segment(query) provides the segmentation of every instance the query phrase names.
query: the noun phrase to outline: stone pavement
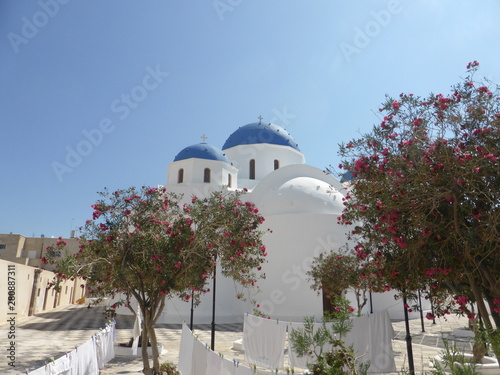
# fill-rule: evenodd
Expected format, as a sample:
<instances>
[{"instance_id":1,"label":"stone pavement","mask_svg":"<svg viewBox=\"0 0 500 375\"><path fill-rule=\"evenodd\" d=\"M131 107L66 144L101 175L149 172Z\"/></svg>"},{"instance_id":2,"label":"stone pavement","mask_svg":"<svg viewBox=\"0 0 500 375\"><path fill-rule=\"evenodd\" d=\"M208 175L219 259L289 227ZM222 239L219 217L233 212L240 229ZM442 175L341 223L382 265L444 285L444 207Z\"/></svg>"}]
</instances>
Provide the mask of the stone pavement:
<instances>
[{"instance_id":1,"label":"stone pavement","mask_svg":"<svg viewBox=\"0 0 500 375\"><path fill-rule=\"evenodd\" d=\"M0 323L0 354L0 374L26 374L26 370L33 370L45 364L51 357L56 359L87 341L100 327L104 327L106 322L102 314L104 307L97 306L89 309L85 306L77 305L63 306L31 317L19 317L16 322L16 368L9 367L6 359L8 323ZM438 319L435 324L425 319L425 332L422 332L421 321L417 319L410 321L415 369L417 374L429 369L429 359L438 354L443 345L442 338L452 340L466 352L470 352L472 347L472 339L453 337L453 329L467 326L467 319L451 316L446 319ZM225 358L235 359L245 364L244 354L232 348L233 342L242 337L242 324L217 325L215 351L223 354ZM161 355L161 362L170 361L177 363L179 352L181 325L160 324L157 328L158 341L165 345L167 352ZM100 373L104 375L125 374L141 374L142 366L141 358L116 357ZM404 322L392 322L397 337L393 340L393 349L398 370L408 366ZM117 321L117 342L127 342L131 336L133 321L132 317L118 316ZM195 332L202 342L210 343L210 325L195 325Z\"/></svg>"}]
</instances>

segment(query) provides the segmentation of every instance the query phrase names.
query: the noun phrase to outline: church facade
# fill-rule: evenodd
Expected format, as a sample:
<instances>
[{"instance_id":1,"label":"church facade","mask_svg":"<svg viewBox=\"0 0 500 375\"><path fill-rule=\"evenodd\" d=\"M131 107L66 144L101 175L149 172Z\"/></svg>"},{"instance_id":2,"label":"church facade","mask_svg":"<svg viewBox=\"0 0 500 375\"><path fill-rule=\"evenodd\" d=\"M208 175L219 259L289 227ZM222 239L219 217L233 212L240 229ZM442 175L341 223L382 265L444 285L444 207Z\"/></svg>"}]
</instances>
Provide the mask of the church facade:
<instances>
[{"instance_id":1,"label":"church facade","mask_svg":"<svg viewBox=\"0 0 500 375\"><path fill-rule=\"evenodd\" d=\"M285 129L277 125L260 121L240 127L229 136L221 149L204 142L186 147L178 153L168 167L166 189L183 195L187 203L192 196L205 197L213 191L243 189L249 190L244 199L255 203L266 220L262 226L273 230L262 238L268 251L267 262L261 266L267 277L258 281L259 291L251 296L256 302L260 311L277 319L289 321L302 321L304 316L321 316L323 311L323 297L311 289L306 274L314 258L322 252L339 249L347 243L346 228L336 223L343 209L342 199L346 193L346 187L321 169L305 164L305 158L294 139ZM241 301L236 298L237 292L233 281L218 275L216 289L216 322L221 323L242 322L244 312L251 313L254 307L249 301ZM191 306L189 302L172 299L167 302L162 318L163 322L176 322L189 321ZM194 323L209 323L212 318L212 292L204 295L200 304L194 311ZM385 308L388 303L380 301L380 296L377 310Z\"/></svg>"}]
</instances>

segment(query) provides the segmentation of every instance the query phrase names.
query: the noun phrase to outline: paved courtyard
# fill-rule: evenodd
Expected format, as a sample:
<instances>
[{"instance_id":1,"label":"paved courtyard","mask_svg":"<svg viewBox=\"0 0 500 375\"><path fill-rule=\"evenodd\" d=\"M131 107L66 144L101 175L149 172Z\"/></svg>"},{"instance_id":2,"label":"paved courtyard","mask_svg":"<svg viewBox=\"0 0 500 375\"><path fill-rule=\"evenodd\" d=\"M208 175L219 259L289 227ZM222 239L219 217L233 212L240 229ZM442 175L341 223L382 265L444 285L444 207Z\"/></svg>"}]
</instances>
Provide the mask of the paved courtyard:
<instances>
[{"instance_id":1,"label":"paved courtyard","mask_svg":"<svg viewBox=\"0 0 500 375\"><path fill-rule=\"evenodd\" d=\"M103 307L88 307L79 305L73 305L58 308L49 312L40 313L35 316L18 318L16 324L16 367L12 368L8 366L5 356L1 355L0 374L26 374L26 370L33 370L45 364L51 357L56 359L87 341L99 328L104 326L106 322L103 316ZM470 352L472 347L472 339L453 337L453 328L466 327L467 319L451 316L446 319L436 320L436 325L425 319L425 332L422 332L421 321L417 319L410 322L412 337L414 364L417 374L429 369L429 359L436 355L443 346L442 338L452 340L466 352ZM223 354L225 358L235 359L245 364L244 354L232 348L233 342L242 337L242 324L217 325L215 351ZM161 361L178 361L181 327L177 325L160 324L157 328L158 341L165 345L166 351L161 357ZM115 357L100 374L139 374L142 369L142 361L138 358ZM397 337L393 340L393 349L398 369L408 366L404 322L392 322ZM117 342L127 342L131 336L133 321L131 317L119 316L117 320ZM210 325L195 325L195 332L201 341L210 344ZM8 323L1 323L0 328L1 343L6 343ZM7 349L2 348L2 353Z\"/></svg>"}]
</instances>

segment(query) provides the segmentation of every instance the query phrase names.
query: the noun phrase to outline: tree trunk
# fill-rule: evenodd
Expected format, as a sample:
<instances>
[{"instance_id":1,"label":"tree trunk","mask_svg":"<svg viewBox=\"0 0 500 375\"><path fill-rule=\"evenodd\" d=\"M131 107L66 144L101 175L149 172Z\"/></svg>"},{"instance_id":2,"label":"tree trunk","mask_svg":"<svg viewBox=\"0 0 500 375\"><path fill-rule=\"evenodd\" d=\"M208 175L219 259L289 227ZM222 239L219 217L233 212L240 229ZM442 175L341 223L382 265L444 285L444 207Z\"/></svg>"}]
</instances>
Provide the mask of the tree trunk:
<instances>
[{"instance_id":1,"label":"tree trunk","mask_svg":"<svg viewBox=\"0 0 500 375\"><path fill-rule=\"evenodd\" d=\"M159 355L160 355L158 347L157 339L155 331L154 326L152 323L148 329L148 334L150 338L152 353L153 364L154 374L160 374L160 368Z\"/></svg>"},{"instance_id":2,"label":"tree trunk","mask_svg":"<svg viewBox=\"0 0 500 375\"><path fill-rule=\"evenodd\" d=\"M147 354L148 343L149 339L146 327L143 322L142 337L142 346L141 350L143 363L143 373L146 375L153 375L153 371L150 367L148 353Z\"/></svg>"},{"instance_id":3,"label":"tree trunk","mask_svg":"<svg viewBox=\"0 0 500 375\"><path fill-rule=\"evenodd\" d=\"M467 275L473 293L477 304L477 306L483 320L490 343L492 343L492 347L496 357L500 362L500 345L496 344L496 341L498 341L496 330L493 328L488 311L484 302L483 296L477 283L474 279L472 275Z\"/></svg>"}]
</instances>

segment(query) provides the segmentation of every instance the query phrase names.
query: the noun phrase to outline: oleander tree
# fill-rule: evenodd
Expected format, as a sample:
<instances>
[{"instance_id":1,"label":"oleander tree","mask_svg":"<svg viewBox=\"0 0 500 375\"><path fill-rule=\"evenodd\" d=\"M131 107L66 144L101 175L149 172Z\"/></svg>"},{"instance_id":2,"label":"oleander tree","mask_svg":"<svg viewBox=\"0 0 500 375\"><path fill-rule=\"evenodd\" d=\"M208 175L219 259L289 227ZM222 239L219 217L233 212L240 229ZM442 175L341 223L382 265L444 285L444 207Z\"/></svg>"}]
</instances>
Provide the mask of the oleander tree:
<instances>
[{"instance_id":1,"label":"oleander tree","mask_svg":"<svg viewBox=\"0 0 500 375\"><path fill-rule=\"evenodd\" d=\"M479 64L475 61L468 64L466 77L452 88L448 94L432 94L424 98L411 94L402 94L397 98L387 97L379 111L384 119L369 132L340 146L341 168L354 176L339 223L356 226L350 235L357 243L357 254L361 257L370 257L378 252L383 259L380 275L389 286L407 294L419 290L428 290L439 314L450 313L452 306L474 318L465 301L474 301L482 317L496 356L500 358L499 332L493 324L500 328L500 107L499 86L485 79L475 80Z\"/></svg>"},{"instance_id":2,"label":"oleander tree","mask_svg":"<svg viewBox=\"0 0 500 375\"><path fill-rule=\"evenodd\" d=\"M79 276L86 278L88 295L98 298L113 296L114 300L111 309L126 305L135 314L140 312L133 309L131 301L136 300L142 316L142 356L145 374L160 374L159 355L154 327L164 308L168 297L177 296L184 299L199 298L201 294L208 291L207 282L213 276L215 261L223 275L234 279L236 283L245 287L253 286L263 275L260 270L267 254L261 239L264 232L259 229L264 221L254 204L244 201L243 192L217 192L204 199L193 197L190 204L179 204L180 197L161 188L145 188L100 192L101 198L92 207L94 211L91 219L81 228L80 247L78 254L69 255L65 249L65 241L60 241L48 250L43 261L57 265L57 280ZM148 341L152 348L152 366L150 365L147 352Z\"/></svg>"},{"instance_id":3,"label":"oleander tree","mask_svg":"<svg viewBox=\"0 0 500 375\"><path fill-rule=\"evenodd\" d=\"M327 253L323 253L314 259L310 269L307 274L312 282L311 288L319 293L323 293L329 300L335 302L338 296L344 296L350 289L354 292L356 303L356 309L351 307L351 312L355 311L359 317L362 313L362 310L368 301L368 293L385 291L390 289L379 276L379 271L384 268L381 263L381 254L377 251L373 257L359 256L353 252L352 254L333 251ZM333 305L333 313L341 309L339 306Z\"/></svg>"}]
</instances>

